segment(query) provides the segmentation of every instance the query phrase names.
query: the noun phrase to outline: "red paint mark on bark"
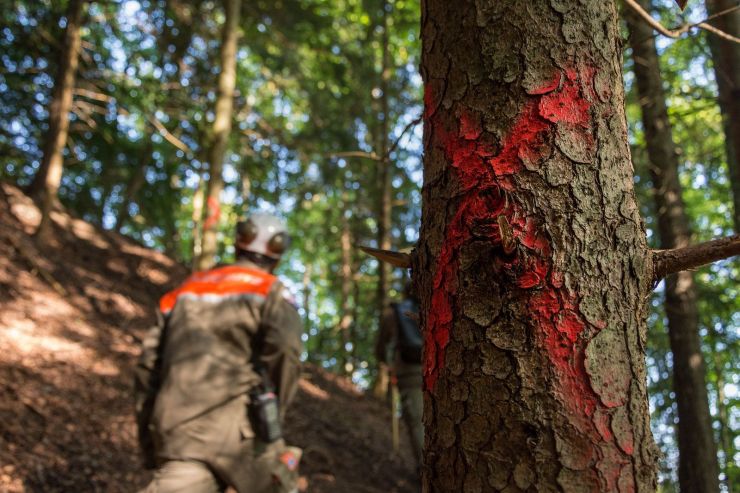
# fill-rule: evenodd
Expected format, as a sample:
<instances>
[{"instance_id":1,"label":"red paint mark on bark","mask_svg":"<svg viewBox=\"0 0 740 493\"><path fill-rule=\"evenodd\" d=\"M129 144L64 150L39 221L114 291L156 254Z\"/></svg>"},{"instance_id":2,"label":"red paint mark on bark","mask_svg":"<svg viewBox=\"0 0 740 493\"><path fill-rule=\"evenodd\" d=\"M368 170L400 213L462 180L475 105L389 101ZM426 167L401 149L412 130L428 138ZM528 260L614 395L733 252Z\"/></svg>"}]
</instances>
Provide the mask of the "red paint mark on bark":
<instances>
[{"instance_id":1,"label":"red paint mark on bark","mask_svg":"<svg viewBox=\"0 0 740 493\"><path fill-rule=\"evenodd\" d=\"M573 70L568 70L566 80L561 89L557 91L542 96L539 102L539 112L542 117L554 123L563 122L582 126L587 129L591 127L590 114L589 112L590 106L589 102L580 94L581 90L581 86L577 83L577 74Z\"/></svg>"},{"instance_id":2,"label":"red paint mark on bark","mask_svg":"<svg viewBox=\"0 0 740 493\"><path fill-rule=\"evenodd\" d=\"M605 406L591 387L585 364L585 351L589 338L583 337L585 331L598 332L603 326L589 326L578 310L578 296L564 287L563 274L555 270L549 239L534 217L529 217L516 198L515 176L526 167L530 168L551 155L554 135L562 128L575 129L580 138L593 141L589 97L593 96L593 70L567 70L530 93L535 95L526 101L498 151L478 137L482 134L479 116L462 112L455 128L449 128L438 113L430 117L431 145L442 148L459 181L460 196L456 212L448 224L437 261L431 305L426 320L425 387L431 390L444 366L445 348L448 344L455 312L459 256L462 246L472 238L473 226L485 222L491 244L500 247L501 240L496 218L503 214L511 226L518 244L517 252L510 256L501 255L503 268L527 300L537 344L544 348L551 363L553 391L569 414L573 425L595 443L612 439ZM608 423L603 423L593 416L602 411ZM425 101L429 104L433 99L428 86Z\"/></svg>"}]
</instances>

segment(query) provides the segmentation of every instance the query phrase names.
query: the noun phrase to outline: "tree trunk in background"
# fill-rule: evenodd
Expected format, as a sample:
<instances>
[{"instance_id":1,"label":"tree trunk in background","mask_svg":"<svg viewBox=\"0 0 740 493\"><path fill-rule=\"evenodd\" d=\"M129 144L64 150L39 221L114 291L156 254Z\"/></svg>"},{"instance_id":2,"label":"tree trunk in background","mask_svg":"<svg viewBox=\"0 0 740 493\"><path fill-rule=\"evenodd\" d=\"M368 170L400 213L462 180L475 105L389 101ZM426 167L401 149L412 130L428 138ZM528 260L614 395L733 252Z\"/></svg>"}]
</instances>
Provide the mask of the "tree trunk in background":
<instances>
[{"instance_id":1,"label":"tree trunk in background","mask_svg":"<svg viewBox=\"0 0 740 493\"><path fill-rule=\"evenodd\" d=\"M380 80L381 99L380 104L380 111L383 116L380 125L379 145L376 153L382 158L378 161L379 171L378 234L377 240L378 248L390 250L392 245L391 238L392 216L392 163L387 155L389 144L389 106L388 95L389 83L391 75L388 26L388 0L383 0L381 6L383 11L382 18L382 35L381 42L382 56ZM378 262L378 284L377 288L378 320L382 318L385 308L389 304L388 294L390 283L390 266L383 262ZM378 377L375 382L373 392L377 396L387 396L389 381L388 375L383 375L384 369L378 368Z\"/></svg>"},{"instance_id":2,"label":"tree trunk in background","mask_svg":"<svg viewBox=\"0 0 740 493\"><path fill-rule=\"evenodd\" d=\"M714 372L716 376L716 382L717 416L719 425L720 445L723 455L723 462L721 465L721 469L724 474L724 480L726 488L728 492L733 492L733 479L730 473L730 465L734 459L734 447L731 441L728 431L729 418L728 413L728 407L726 402L724 370L721 358L718 357L720 350L715 347Z\"/></svg>"},{"instance_id":3,"label":"tree trunk in background","mask_svg":"<svg viewBox=\"0 0 740 493\"><path fill-rule=\"evenodd\" d=\"M350 330L352 325L353 317L351 293L353 278L351 259L351 234L349 222L347 215L349 206L348 199L348 195L345 188L342 198L342 206L340 211L341 217L341 266L340 270L341 284L340 317L339 329L341 333L342 347L342 367L341 371L350 376L353 373L352 350L348 349L348 343L354 343L351 338Z\"/></svg>"},{"instance_id":4,"label":"tree trunk in background","mask_svg":"<svg viewBox=\"0 0 740 493\"><path fill-rule=\"evenodd\" d=\"M706 383L706 371L701 348L696 290L692 272L686 271L666 277L665 308L673 361L673 383L678 410L679 481L682 492L715 492L719 491L717 453L713 435ZM634 10L627 8L624 12L629 32L629 42L633 52L634 68L652 180L661 249L685 247L690 244L690 223L685 211L679 175L678 153L674 143L666 106L658 55L652 29ZM648 13L652 8L650 0L638 0Z\"/></svg>"},{"instance_id":5,"label":"tree trunk in background","mask_svg":"<svg viewBox=\"0 0 740 493\"><path fill-rule=\"evenodd\" d=\"M734 205L734 231L740 233L740 44L709 34L708 36L719 94L719 103L723 119L727 159ZM740 11L736 10L708 22L734 37L740 37ZM737 0L705 0L708 15L713 15L737 6Z\"/></svg>"},{"instance_id":6,"label":"tree trunk in background","mask_svg":"<svg viewBox=\"0 0 740 493\"><path fill-rule=\"evenodd\" d=\"M215 258L218 246L217 236L220 214L220 195L223 188L223 178L222 173L224 157L232 124L233 100L236 81L236 59L238 44L238 33L240 14L241 0L224 0L225 19L222 34L222 42L220 55L221 63L221 72L218 79L218 91L211 144L208 155L209 169L209 178L206 197L206 211L207 216L203 224L202 252L198 260L198 270L208 269L215 264Z\"/></svg>"},{"instance_id":7,"label":"tree trunk in background","mask_svg":"<svg viewBox=\"0 0 740 493\"><path fill-rule=\"evenodd\" d=\"M458 2L427 0L422 2L422 74L425 82L424 173L422 228L414 267L415 281L421 294L425 342L424 365L426 443L423 491L459 492L518 491L655 491L657 451L650 433L644 360L646 300L652 281L652 261L634 196L624 110L619 32L615 3L572 0L465 0Z\"/></svg>"},{"instance_id":8,"label":"tree trunk in background","mask_svg":"<svg viewBox=\"0 0 740 493\"><path fill-rule=\"evenodd\" d=\"M199 170L197 184L193 196L193 209L191 218L192 222L192 270L195 271L199 270L201 256L202 254L202 239L203 209L205 192L203 172Z\"/></svg>"},{"instance_id":9,"label":"tree trunk in background","mask_svg":"<svg viewBox=\"0 0 740 493\"><path fill-rule=\"evenodd\" d=\"M36 235L41 243L49 242L52 231L51 211L58 202L58 195L63 169L63 152L67 142L69 123L69 113L72 107L73 93L81 46L81 28L85 9L84 0L70 0L65 16L66 20L65 37L59 57L59 64L49 109L49 120L47 132L45 136L43 158L29 190L31 194L40 201L42 216Z\"/></svg>"}]
</instances>

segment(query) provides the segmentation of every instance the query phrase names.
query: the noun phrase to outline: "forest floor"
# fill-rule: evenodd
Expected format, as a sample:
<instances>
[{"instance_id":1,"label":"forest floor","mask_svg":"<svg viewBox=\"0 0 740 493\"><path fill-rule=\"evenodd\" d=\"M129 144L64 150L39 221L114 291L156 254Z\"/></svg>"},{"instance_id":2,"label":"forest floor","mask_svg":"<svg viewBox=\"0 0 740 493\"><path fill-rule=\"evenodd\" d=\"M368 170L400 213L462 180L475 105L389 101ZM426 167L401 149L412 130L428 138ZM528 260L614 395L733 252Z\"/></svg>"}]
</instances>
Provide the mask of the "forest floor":
<instances>
[{"instance_id":1,"label":"forest floor","mask_svg":"<svg viewBox=\"0 0 740 493\"><path fill-rule=\"evenodd\" d=\"M16 188L0 182L0 492L133 492L148 482L149 474L140 467L133 414L132 373L142 335L153 320L157 298L187 275L186 269L171 259L118 234L104 230L62 212L54 213L56 236L53 244L37 245L31 236L39 220L39 212L32 202ZM389 409L384 404L364 394L347 381L306 364L296 404L287 412L286 441L305 450L301 469L303 491L318 493L368 492L399 493L418 491L410 449L403 435L400 455L392 453Z\"/></svg>"}]
</instances>

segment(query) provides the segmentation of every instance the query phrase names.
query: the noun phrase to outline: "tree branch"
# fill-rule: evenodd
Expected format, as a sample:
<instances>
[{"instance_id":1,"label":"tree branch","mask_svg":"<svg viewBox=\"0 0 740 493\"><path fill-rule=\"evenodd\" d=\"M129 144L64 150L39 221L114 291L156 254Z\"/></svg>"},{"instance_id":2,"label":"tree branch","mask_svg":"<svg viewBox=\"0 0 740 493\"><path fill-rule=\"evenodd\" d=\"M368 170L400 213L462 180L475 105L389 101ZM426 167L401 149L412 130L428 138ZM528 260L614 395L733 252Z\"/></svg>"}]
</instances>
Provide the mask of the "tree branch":
<instances>
[{"instance_id":1,"label":"tree branch","mask_svg":"<svg viewBox=\"0 0 740 493\"><path fill-rule=\"evenodd\" d=\"M402 131L399 136L389 149L385 157L390 157L390 155L399 145L401 140L407 131L419 124L422 120L423 113L416 118L407 124L406 126Z\"/></svg>"},{"instance_id":2,"label":"tree branch","mask_svg":"<svg viewBox=\"0 0 740 493\"><path fill-rule=\"evenodd\" d=\"M364 158L377 161L383 159L374 152L356 151L349 151L347 152L343 152L331 153L325 154L325 157L332 158L338 158L353 157Z\"/></svg>"},{"instance_id":3,"label":"tree branch","mask_svg":"<svg viewBox=\"0 0 740 493\"><path fill-rule=\"evenodd\" d=\"M667 250L656 250L652 251L653 257L654 271L653 278L655 283L670 274L685 270L693 269L713 262L740 254L740 235L734 235L729 237L710 241L686 247Z\"/></svg>"},{"instance_id":4,"label":"tree branch","mask_svg":"<svg viewBox=\"0 0 740 493\"><path fill-rule=\"evenodd\" d=\"M147 118L150 122L164 138L174 146L184 152L188 156L192 156L193 154L190 148L182 141L166 129L166 127L153 115L148 115Z\"/></svg>"},{"instance_id":5,"label":"tree branch","mask_svg":"<svg viewBox=\"0 0 740 493\"><path fill-rule=\"evenodd\" d=\"M693 28L700 28L709 31L722 38L736 43L740 43L740 39L716 28L710 25L705 21L693 24L685 24L673 30L668 29L655 19L634 0L624 0L625 4L631 8L637 13L651 26L657 31L666 36L675 39L679 37ZM714 18L728 13L738 9L740 6L737 6L718 13L707 19Z\"/></svg>"}]
</instances>

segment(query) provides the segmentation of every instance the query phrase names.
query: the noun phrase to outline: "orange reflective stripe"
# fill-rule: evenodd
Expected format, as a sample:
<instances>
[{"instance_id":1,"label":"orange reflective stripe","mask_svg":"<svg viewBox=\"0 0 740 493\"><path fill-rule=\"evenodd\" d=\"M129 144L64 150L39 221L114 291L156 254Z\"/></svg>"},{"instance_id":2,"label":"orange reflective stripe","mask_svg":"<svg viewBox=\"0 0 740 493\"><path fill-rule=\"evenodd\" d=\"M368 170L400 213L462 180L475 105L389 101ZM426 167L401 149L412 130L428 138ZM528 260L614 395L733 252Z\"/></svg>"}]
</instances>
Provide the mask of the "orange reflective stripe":
<instances>
[{"instance_id":1,"label":"orange reflective stripe","mask_svg":"<svg viewBox=\"0 0 740 493\"><path fill-rule=\"evenodd\" d=\"M226 296L241 294L255 294L266 296L277 278L269 273L253 269L237 266L227 266L207 271L194 273L180 286L164 295L160 300L159 306L162 313L167 313L173 309L179 296L184 294Z\"/></svg>"}]
</instances>

